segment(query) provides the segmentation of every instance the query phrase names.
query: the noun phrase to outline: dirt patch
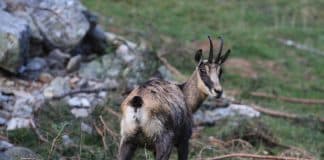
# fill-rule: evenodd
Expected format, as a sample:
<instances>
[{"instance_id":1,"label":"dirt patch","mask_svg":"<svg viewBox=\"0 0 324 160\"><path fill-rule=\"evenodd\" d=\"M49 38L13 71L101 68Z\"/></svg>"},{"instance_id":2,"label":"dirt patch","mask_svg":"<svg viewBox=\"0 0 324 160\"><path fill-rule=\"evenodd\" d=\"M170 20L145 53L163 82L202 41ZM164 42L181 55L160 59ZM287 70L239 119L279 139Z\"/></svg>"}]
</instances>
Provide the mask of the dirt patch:
<instances>
[{"instance_id":1,"label":"dirt patch","mask_svg":"<svg viewBox=\"0 0 324 160\"><path fill-rule=\"evenodd\" d=\"M274 61L266 60L258 60L255 62L255 66L260 70L264 70L268 71L272 74L277 76L278 77L282 77L286 76L284 74L283 68L281 64Z\"/></svg>"},{"instance_id":2,"label":"dirt patch","mask_svg":"<svg viewBox=\"0 0 324 160\"><path fill-rule=\"evenodd\" d=\"M257 72L253 67L253 63L247 60L240 58L229 58L225 64L226 68L233 74L237 74L241 76L241 77L248 78L256 78L258 77L258 73Z\"/></svg>"}]
</instances>

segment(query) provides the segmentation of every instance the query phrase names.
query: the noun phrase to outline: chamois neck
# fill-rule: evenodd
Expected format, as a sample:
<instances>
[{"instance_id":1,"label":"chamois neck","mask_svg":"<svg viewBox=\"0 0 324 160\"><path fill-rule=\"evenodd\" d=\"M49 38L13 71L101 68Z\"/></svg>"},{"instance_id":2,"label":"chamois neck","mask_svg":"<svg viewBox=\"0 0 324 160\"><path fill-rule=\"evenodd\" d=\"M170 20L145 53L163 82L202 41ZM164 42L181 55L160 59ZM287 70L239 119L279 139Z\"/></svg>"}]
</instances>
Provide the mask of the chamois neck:
<instances>
[{"instance_id":1,"label":"chamois neck","mask_svg":"<svg viewBox=\"0 0 324 160\"><path fill-rule=\"evenodd\" d=\"M192 113L198 110L203 101L207 98L208 95L202 92L200 88L199 87L199 80L197 70L195 70L191 76L184 84L182 89L184 94L187 107L190 108L190 109Z\"/></svg>"}]
</instances>

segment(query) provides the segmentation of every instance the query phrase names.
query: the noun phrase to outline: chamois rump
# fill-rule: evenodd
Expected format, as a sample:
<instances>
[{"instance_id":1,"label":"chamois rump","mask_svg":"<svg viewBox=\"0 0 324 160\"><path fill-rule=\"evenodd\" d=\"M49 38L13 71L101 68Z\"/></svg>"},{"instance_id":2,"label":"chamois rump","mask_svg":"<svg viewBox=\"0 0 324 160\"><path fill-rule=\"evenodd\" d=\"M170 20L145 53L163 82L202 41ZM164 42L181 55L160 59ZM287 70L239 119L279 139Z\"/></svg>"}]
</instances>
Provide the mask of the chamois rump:
<instances>
[{"instance_id":1,"label":"chamois rump","mask_svg":"<svg viewBox=\"0 0 324 160\"><path fill-rule=\"evenodd\" d=\"M223 90L220 82L220 78L222 74L222 66L231 51L227 50L225 54L221 56L223 47L223 40L220 36L220 44L219 51L215 59L213 57L213 43L209 36L210 48L208 59L203 59L201 48L196 52L195 59L197 65L191 77L184 84L176 84L157 78L153 78L142 85L134 89L121 104L122 117L121 124L121 139L118 157L119 160L127 160L132 158L137 147L144 147L154 152L156 160L165 160L169 159L173 146L177 147L178 157L179 160L184 160L188 159L188 148L189 142L192 132L192 113L196 111L204 100L209 96L218 98L221 97Z\"/></svg>"}]
</instances>

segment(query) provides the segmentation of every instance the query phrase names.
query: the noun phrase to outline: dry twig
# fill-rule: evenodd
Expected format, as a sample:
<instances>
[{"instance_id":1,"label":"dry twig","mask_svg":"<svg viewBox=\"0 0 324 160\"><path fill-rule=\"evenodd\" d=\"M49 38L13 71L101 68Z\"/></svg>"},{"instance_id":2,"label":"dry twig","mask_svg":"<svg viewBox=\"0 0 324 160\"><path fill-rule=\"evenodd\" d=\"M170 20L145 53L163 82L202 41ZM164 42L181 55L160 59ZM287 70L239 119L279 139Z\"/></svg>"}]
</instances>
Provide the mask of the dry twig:
<instances>
[{"instance_id":1,"label":"dry twig","mask_svg":"<svg viewBox=\"0 0 324 160\"><path fill-rule=\"evenodd\" d=\"M269 115L269 116L278 117L289 119L298 120L302 120L305 118L298 115L290 113L282 112L273 110L266 108L261 107L254 105L251 106L251 107L256 110L262 113ZM324 123L324 118L318 118L318 120L320 123Z\"/></svg>"},{"instance_id":2,"label":"dry twig","mask_svg":"<svg viewBox=\"0 0 324 160\"><path fill-rule=\"evenodd\" d=\"M121 118L121 114L108 107L106 107L105 110L106 110L113 115L119 118L120 120Z\"/></svg>"},{"instance_id":3,"label":"dry twig","mask_svg":"<svg viewBox=\"0 0 324 160\"><path fill-rule=\"evenodd\" d=\"M268 94L269 93L259 92L251 92L247 94L254 97L258 97L272 99L279 99L277 100L293 103L297 103L311 105L309 104L316 105L324 105L324 99L313 99L297 98L281 96ZM236 90L230 90L226 92L234 96L241 94L243 92Z\"/></svg>"},{"instance_id":4,"label":"dry twig","mask_svg":"<svg viewBox=\"0 0 324 160\"><path fill-rule=\"evenodd\" d=\"M30 126L34 132L37 136L40 141L47 143L49 142L48 139L47 139L41 134L36 125L33 119L31 119L30 122Z\"/></svg>"},{"instance_id":5,"label":"dry twig","mask_svg":"<svg viewBox=\"0 0 324 160\"><path fill-rule=\"evenodd\" d=\"M66 122L62 127L60 131L58 132L57 136L53 139L50 150L48 155L48 159L51 159L51 156L53 152L55 149L56 144L58 140L63 132L65 128L68 124Z\"/></svg>"},{"instance_id":6,"label":"dry twig","mask_svg":"<svg viewBox=\"0 0 324 160\"><path fill-rule=\"evenodd\" d=\"M64 97L73 95L83 93L95 93L103 91L107 91L110 89L104 88L96 88L94 89L76 89L68 92L61 95L51 97L53 98L51 99L59 99L64 98Z\"/></svg>"},{"instance_id":7,"label":"dry twig","mask_svg":"<svg viewBox=\"0 0 324 160\"><path fill-rule=\"evenodd\" d=\"M105 130L103 131L98 127L97 126L95 123L93 124L97 132L101 137L102 142L105 150L109 150L108 149L106 142Z\"/></svg>"},{"instance_id":8,"label":"dry twig","mask_svg":"<svg viewBox=\"0 0 324 160\"><path fill-rule=\"evenodd\" d=\"M277 99L283 101L294 103L309 104L319 104L324 105L324 99L310 99L296 98L280 96L272 95L262 92L251 92L250 95L256 97L268 98L273 99Z\"/></svg>"},{"instance_id":9,"label":"dry twig","mask_svg":"<svg viewBox=\"0 0 324 160\"><path fill-rule=\"evenodd\" d=\"M244 153L232 153L230 154L224 155L216 157L208 158L204 158L204 160L220 160L230 158L250 158L254 159L271 160L309 160L311 159L306 159L291 157L272 156L264 155L260 155ZM203 160L202 158L201 160Z\"/></svg>"},{"instance_id":10,"label":"dry twig","mask_svg":"<svg viewBox=\"0 0 324 160\"><path fill-rule=\"evenodd\" d=\"M178 77L182 80L186 80L184 79L188 78L184 75L178 70L168 62L166 58L163 57L158 54L157 56L158 58L169 71L177 77Z\"/></svg>"},{"instance_id":11,"label":"dry twig","mask_svg":"<svg viewBox=\"0 0 324 160\"><path fill-rule=\"evenodd\" d=\"M101 115L100 114L99 118L101 122L102 123L105 130L112 136L113 136L113 138L117 139L119 135L107 126L107 125L104 121Z\"/></svg>"}]
</instances>

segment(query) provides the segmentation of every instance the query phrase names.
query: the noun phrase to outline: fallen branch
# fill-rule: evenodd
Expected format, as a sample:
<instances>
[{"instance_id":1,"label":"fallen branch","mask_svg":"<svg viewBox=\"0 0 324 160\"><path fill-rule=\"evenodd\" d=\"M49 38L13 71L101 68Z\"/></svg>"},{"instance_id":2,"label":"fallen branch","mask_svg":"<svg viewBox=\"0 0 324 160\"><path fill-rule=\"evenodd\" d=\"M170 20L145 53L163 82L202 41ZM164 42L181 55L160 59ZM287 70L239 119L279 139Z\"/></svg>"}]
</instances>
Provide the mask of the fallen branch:
<instances>
[{"instance_id":1,"label":"fallen branch","mask_svg":"<svg viewBox=\"0 0 324 160\"><path fill-rule=\"evenodd\" d=\"M55 96L54 96L50 99L61 99L67 96L69 96L82 93L97 93L103 91L107 91L110 89L106 88L97 88L93 89L76 89L68 92L61 95Z\"/></svg>"},{"instance_id":2,"label":"fallen branch","mask_svg":"<svg viewBox=\"0 0 324 160\"><path fill-rule=\"evenodd\" d=\"M244 153L232 153L230 154L224 155L216 157L210 158L206 158L206 160L220 160L230 158L250 158L254 159L271 160L312 160L310 159L300 158L290 157L274 156L263 155L259 155Z\"/></svg>"},{"instance_id":3,"label":"fallen branch","mask_svg":"<svg viewBox=\"0 0 324 160\"><path fill-rule=\"evenodd\" d=\"M108 107L106 107L105 110L106 110L110 113L115 116L119 119L121 119L121 114Z\"/></svg>"},{"instance_id":4,"label":"fallen branch","mask_svg":"<svg viewBox=\"0 0 324 160\"><path fill-rule=\"evenodd\" d=\"M255 105L251 105L252 108L262 113L269 115L269 116L278 117L289 119L298 120L303 120L306 118L295 114L283 112L273 110L266 108L260 107ZM324 118L318 118L318 121L322 123L324 123Z\"/></svg>"},{"instance_id":5,"label":"fallen branch","mask_svg":"<svg viewBox=\"0 0 324 160\"><path fill-rule=\"evenodd\" d=\"M268 98L273 99L277 99L283 101L294 103L311 104L319 104L324 105L324 99L307 99L299 98L295 98L280 96L272 95L262 92L251 92L250 95L256 97Z\"/></svg>"},{"instance_id":6,"label":"fallen branch","mask_svg":"<svg viewBox=\"0 0 324 160\"><path fill-rule=\"evenodd\" d=\"M320 105L324 105L324 99L311 99L297 98L281 96L273 95L267 93L261 92L251 92L247 94L251 95L249 96L259 97L263 98L276 99L287 102L294 103L298 103L305 104L310 105L308 104ZM235 90L229 90L227 92L234 96L237 95L241 94L242 92Z\"/></svg>"},{"instance_id":7,"label":"fallen branch","mask_svg":"<svg viewBox=\"0 0 324 160\"><path fill-rule=\"evenodd\" d=\"M41 134L36 125L33 119L31 119L30 122L30 126L31 128L37 136L40 141L47 143L49 143L48 139L47 139Z\"/></svg>"},{"instance_id":8,"label":"fallen branch","mask_svg":"<svg viewBox=\"0 0 324 160\"><path fill-rule=\"evenodd\" d=\"M94 122L93 124L97 133L101 136L101 140L103 144L104 148L104 150L108 150L108 145L107 147L106 141L105 130L103 131L98 127L97 126Z\"/></svg>"},{"instance_id":9,"label":"fallen branch","mask_svg":"<svg viewBox=\"0 0 324 160\"><path fill-rule=\"evenodd\" d=\"M100 114L99 118L101 122L102 123L105 130L112 136L114 136L112 137L117 139L119 135L120 134L115 133L112 129L110 129L104 121L101 115Z\"/></svg>"},{"instance_id":10,"label":"fallen branch","mask_svg":"<svg viewBox=\"0 0 324 160\"><path fill-rule=\"evenodd\" d=\"M69 124L65 123L62 127L60 131L58 132L57 136L53 139L50 150L48 155L48 159L51 159L51 156L55 148L55 146L59 138L63 132L65 127Z\"/></svg>"},{"instance_id":11,"label":"fallen branch","mask_svg":"<svg viewBox=\"0 0 324 160\"><path fill-rule=\"evenodd\" d=\"M188 78L184 75L173 66L169 63L168 63L167 59L163 57L158 54L157 56L158 58L169 71L177 77L181 79L182 80L184 80Z\"/></svg>"},{"instance_id":12,"label":"fallen branch","mask_svg":"<svg viewBox=\"0 0 324 160\"><path fill-rule=\"evenodd\" d=\"M289 39L277 38L278 41L283 44L287 46L290 46L295 48L298 49L306 51L317 54L323 56L324 56L324 52L316 48L311 47L304 44L301 44L299 43Z\"/></svg>"}]
</instances>

